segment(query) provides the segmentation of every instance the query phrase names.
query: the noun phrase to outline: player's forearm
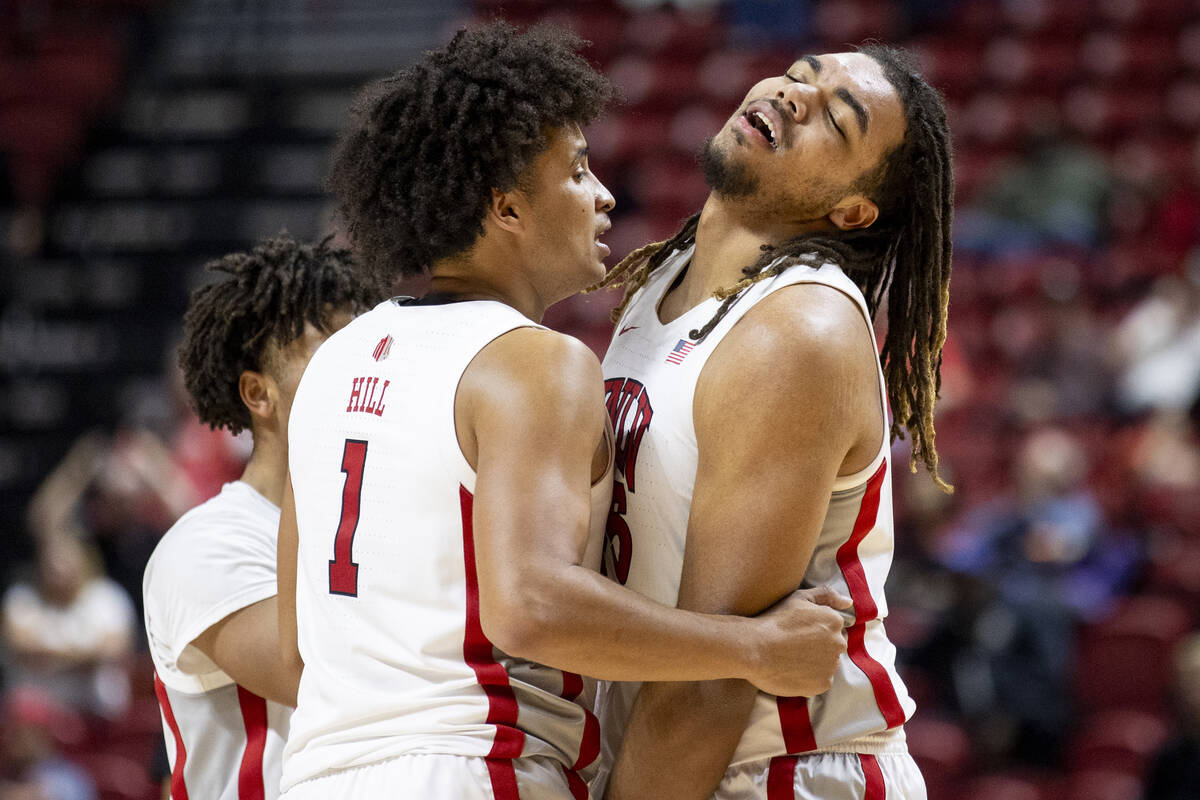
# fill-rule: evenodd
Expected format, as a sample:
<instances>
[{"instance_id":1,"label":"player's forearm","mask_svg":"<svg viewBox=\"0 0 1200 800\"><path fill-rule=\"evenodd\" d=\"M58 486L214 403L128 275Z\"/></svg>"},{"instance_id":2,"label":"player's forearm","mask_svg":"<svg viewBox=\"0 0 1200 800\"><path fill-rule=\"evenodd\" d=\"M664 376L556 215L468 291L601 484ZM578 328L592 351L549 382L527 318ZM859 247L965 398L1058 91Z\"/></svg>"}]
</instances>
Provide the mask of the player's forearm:
<instances>
[{"instance_id":1,"label":"player's forearm","mask_svg":"<svg viewBox=\"0 0 1200 800\"><path fill-rule=\"evenodd\" d=\"M755 688L741 679L697 683L645 683L636 699L620 752L608 784L606 799L611 800L632 800L649 797L665 800L702 800L711 796L723 777L751 711L756 693Z\"/></svg>"},{"instance_id":2,"label":"player's forearm","mask_svg":"<svg viewBox=\"0 0 1200 800\"><path fill-rule=\"evenodd\" d=\"M753 677L758 657L759 622L745 618L697 613L667 607L622 587L584 567L570 566L534 577L527 574L514 581L511 592L494 603L482 602L484 631L495 644L510 655L607 680L628 681L690 681Z\"/></svg>"}]
</instances>

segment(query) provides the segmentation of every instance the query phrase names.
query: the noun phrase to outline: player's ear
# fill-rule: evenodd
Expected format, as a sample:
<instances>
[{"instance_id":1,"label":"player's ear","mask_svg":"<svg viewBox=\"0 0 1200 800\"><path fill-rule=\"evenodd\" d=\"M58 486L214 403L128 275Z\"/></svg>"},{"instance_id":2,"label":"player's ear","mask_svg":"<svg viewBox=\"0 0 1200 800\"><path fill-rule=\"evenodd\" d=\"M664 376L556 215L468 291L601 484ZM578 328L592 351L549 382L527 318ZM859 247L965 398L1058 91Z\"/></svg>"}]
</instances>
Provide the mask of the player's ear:
<instances>
[{"instance_id":1,"label":"player's ear","mask_svg":"<svg viewBox=\"0 0 1200 800\"><path fill-rule=\"evenodd\" d=\"M266 421L275 414L278 393L272 378L265 373L249 370L244 370L239 377L238 386L240 396L243 403L250 412L252 418Z\"/></svg>"},{"instance_id":2,"label":"player's ear","mask_svg":"<svg viewBox=\"0 0 1200 800\"><path fill-rule=\"evenodd\" d=\"M523 222L525 206L525 194L518 189L503 192L493 188L487 216L494 225L502 230L515 232L521 229Z\"/></svg>"},{"instance_id":3,"label":"player's ear","mask_svg":"<svg viewBox=\"0 0 1200 800\"><path fill-rule=\"evenodd\" d=\"M835 209L828 214L828 218L834 226L842 230L849 230L869 227L878 218L879 210L876 204L868 198L862 195L851 195L841 201Z\"/></svg>"}]
</instances>

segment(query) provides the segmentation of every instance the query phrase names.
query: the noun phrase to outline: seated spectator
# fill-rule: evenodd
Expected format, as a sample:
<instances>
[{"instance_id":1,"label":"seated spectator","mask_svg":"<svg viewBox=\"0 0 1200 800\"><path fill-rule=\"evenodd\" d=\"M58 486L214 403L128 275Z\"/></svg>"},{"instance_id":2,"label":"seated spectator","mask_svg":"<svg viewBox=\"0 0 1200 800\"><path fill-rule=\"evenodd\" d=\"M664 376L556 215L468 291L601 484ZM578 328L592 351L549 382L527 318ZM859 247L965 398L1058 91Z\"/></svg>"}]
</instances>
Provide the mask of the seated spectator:
<instances>
[{"instance_id":1,"label":"seated spectator","mask_svg":"<svg viewBox=\"0 0 1200 800\"><path fill-rule=\"evenodd\" d=\"M1143 800L1192 800L1200 796L1200 634L1194 634L1179 646L1176 663L1175 708L1179 718L1178 735L1168 741L1152 760L1147 775Z\"/></svg>"},{"instance_id":2,"label":"seated spectator","mask_svg":"<svg viewBox=\"0 0 1200 800\"><path fill-rule=\"evenodd\" d=\"M1098 500L1086 485L1089 467L1087 450L1067 431L1051 428L1027 434L1015 465L1016 493L969 509L939 544L938 560L960 576L954 630L969 634L956 640L953 675L959 708L980 724L978 747L983 751L1045 766L1056 765L1071 716L1070 661L1078 621L1103 616L1135 572L1141 555L1134 540L1109 529Z\"/></svg>"},{"instance_id":3,"label":"seated spectator","mask_svg":"<svg viewBox=\"0 0 1200 800\"><path fill-rule=\"evenodd\" d=\"M52 700L36 690L13 691L6 699L0 732L0 800L94 800L96 793L92 780L83 769L63 758L56 749L51 733L70 719L70 713L57 707Z\"/></svg>"},{"instance_id":4,"label":"seated spectator","mask_svg":"<svg viewBox=\"0 0 1200 800\"><path fill-rule=\"evenodd\" d=\"M1104 239L1105 210L1111 187L1110 170L1104 158L1085 143L1073 140L1055 125L1049 125L1032 135L1018 157L1006 167L996 171L990 180L979 189L975 200L956 215L955 243L964 250L996 255L1062 246L1093 249Z\"/></svg>"},{"instance_id":5,"label":"seated spectator","mask_svg":"<svg viewBox=\"0 0 1200 800\"><path fill-rule=\"evenodd\" d=\"M130 698L126 662L132 651L135 616L132 602L122 588L98 572L98 558L86 543L69 534L50 532L38 538L36 572L31 579L16 581L5 594L0 608L4 646L11 662L7 673L10 687L35 687L73 710L115 718L125 712Z\"/></svg>"}]
</instances>

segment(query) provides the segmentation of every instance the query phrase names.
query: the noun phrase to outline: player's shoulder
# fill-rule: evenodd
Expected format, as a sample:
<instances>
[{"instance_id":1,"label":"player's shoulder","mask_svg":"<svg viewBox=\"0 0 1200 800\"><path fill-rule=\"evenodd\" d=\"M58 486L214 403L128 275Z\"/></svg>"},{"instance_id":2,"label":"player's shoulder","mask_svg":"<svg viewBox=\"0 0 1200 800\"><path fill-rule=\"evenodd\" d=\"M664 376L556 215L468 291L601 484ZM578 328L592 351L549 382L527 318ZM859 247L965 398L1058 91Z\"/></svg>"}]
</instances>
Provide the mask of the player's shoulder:
<instances>
[{"instance_id":1,"label":"player's shoulder","mask_svg":"<svg viewBox=\"0 0 1200 800\"><path fill-rule=\"evenodd\" d=\"M590 410L602 408L602 373L599 360L587 346L576 338L540 327L521 327L508 332L489 343L469 365L460 384L460 397L466 400L466 410L492 412L513 420L516 415L527 414L540 420L543 425L577 419L580 414L587 416Z\"/></svg>"},{"instance_id":2,"label":"player's shoulder","mask_svg":"<svg viewBox=\"0 0 1200 800\"><path fill-rule=\"evenodd\" d=\"M824 283L799 282L782 286L762 297L742 316L720 342L703 370L698 390L715 386L723 393L733 384L755 387L772 387L774 395L804 396L815 402L834 402L834 395L850 386L865 385L875 380L877 358L872 337L864 316L853 298L841 290Z\"/></svg>"},{"instance_id":3,"label":"player's shoulder","mask_svg":"<svg viewBox=\"0 0 1200 800\"><path fill-rule=\"evenodd\" d=\"M148 577L154 574L173 575L194 569L197 565L213 559L221 559L236 551L272 545L278 524L278 508L241 481L225 485L220 493L183 514L158 542L148 563L146 573Z\"/></svg>"},{"instance_id":4,"label":"player's shoulder","mask_svg":"<svg viewBox=\"0 0 1200 800\"><path fill-rule=\"evenodd\" d=\"M516 328L492 341L481 351L477 360L485 369L495 372L504 382L516 385L538 385L546 383L548 379L555 383L572 383L578 380L600 379L600 362L588 346L575 337L545 328L529 326Z\"/></svg>"},{"instance_id":5,"label":"player's shoulder","mask_svg":"<svg viewBox=\"0 0 1200 800\"><path fill-rule=\"evenodd\" d=\"M870 341L866 333L866 320L855 300L843 289L821 282L799 282L782 286L763 297L748 310L726 337L730 344L741 351L743 357L766 362L776 359L826 358L834 360L859 353Z\"/></svg>"}]
</instances>

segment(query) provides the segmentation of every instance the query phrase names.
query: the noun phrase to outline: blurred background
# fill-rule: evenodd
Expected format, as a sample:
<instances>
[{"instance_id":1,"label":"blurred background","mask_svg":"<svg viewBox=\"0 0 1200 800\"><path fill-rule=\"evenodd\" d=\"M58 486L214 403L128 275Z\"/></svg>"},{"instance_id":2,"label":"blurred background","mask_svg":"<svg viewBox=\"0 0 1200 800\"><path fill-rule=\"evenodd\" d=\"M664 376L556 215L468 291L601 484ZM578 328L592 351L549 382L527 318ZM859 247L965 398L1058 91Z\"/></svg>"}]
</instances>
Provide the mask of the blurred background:
<instances>
[{"instance_id":1,"label":"blurred background","mask_svg":"<svg viewBox=\"0 0 1200 800\"><path fill-rule=\"evenodd\" d=\"M565 24L592 42L586 54L620 85L625 102L588 130L594 170L616 195L612 262L643 242L668 236L707 194L694 155L760 77L780 73L800 54L843 50L870 37L910 47L949 105L957 172L956 256L937 443L954 495L940 494L927 475L896 471L897 556L891 580L889 629L919 708L907 735L935 799L1112 800L1200 797L1200 288L1200 0L438 0L0 0L0 555L3 559L0 800L148 800L159 795L161 729L140 620L141 569L157 539L179 515L239 475L249 441L209 431L191 416L173 359L183 308L205 261L285 229L300 239L337 232L321 180L354 88L445 42L463 22L494 17ZM604 352L614 296L589 295L559 304L546 320Z\"/></svg>"}]
</instances>

